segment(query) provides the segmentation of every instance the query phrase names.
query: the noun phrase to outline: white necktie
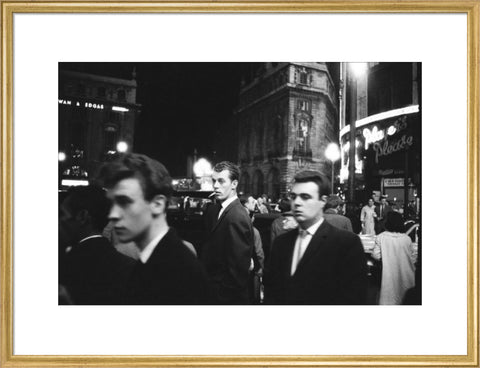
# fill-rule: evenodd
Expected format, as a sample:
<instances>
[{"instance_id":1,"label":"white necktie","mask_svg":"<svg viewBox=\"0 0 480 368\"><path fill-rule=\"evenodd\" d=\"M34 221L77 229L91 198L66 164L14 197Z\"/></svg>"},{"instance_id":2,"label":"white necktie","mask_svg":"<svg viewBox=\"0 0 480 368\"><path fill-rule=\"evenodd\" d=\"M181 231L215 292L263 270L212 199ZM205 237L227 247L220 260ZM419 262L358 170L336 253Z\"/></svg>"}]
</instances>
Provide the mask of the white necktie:
<instances>
[{"instance_id":1,"label":"white necktie","mask_svg":"<svg viewBox=\"0 0 480 368\"><path fill-rule=\"evenodd\" d=\"M294 253L292 260L291 271L291 275L293 275L294 274L301 259L302 258L306 248L306 246L308 239L308 234L309 234L307 230L299 229L299 232L295 246Z\"/></svg>"}]
</instances>

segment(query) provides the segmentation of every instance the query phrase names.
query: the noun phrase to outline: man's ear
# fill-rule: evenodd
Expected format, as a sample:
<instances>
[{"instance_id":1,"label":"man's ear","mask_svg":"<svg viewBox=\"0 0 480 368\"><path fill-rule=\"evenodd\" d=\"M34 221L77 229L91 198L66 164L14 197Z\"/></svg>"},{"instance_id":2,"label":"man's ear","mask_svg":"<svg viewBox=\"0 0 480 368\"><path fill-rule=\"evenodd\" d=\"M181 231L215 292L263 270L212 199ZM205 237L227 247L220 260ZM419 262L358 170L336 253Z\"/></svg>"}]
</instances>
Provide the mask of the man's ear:
<instances>
[{"instance_id":1,"label":"man's ear","mask_svg":"<svg viewBox=\"0 0 480 368\"><path fill-rule=\"evenodd\" d=\"M236 190L238 185L238 179L237 181L236 179L232 181L232 188Z\"/></svg>"},{"instance_id":2,"label":"man's ear","mask_svg":"<svg viewBox=\"0 0 480 368\"><path fill-rule=\"evenodd\" d=\"M153 214L158 215L159 215L166 212L168 205L168 201L166 196L159 194L158 193L151 201L151 206Z\"/></svg>"}]
</instances>

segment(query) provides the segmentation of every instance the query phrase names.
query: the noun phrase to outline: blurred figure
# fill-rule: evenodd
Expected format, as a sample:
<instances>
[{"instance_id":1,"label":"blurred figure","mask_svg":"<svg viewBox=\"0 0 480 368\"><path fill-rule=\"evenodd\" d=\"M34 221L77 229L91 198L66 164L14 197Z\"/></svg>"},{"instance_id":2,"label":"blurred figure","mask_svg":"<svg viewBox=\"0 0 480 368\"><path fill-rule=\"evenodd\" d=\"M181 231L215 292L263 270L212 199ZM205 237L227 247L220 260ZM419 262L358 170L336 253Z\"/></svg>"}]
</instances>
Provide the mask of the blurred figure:
<instances>
[{"instance_id":1,"label":"blurred figure","mask_svg":"<svg viewBox=\"0 0 480 368\"><path fill-rule=\"evenodd\" d=\"M366 303L367 289L367 266L363 247L359 237L352 233L338 229L328 223L323 217L323 209L325 202L320 198L323 194L328 193L330 187L327 179L320 172L307 170L295 174L293 187L290 193L292 210L299 225L298 230L293 230L276 238L273 246L265 276L265 304L283 304L292 305L300 304L323 305L357 305Z\"/></svg>"},{"instance_id":2,"label":"blurred figure","mask_svg":"<svg viewBox=\"0 0 480 368\"><path fill-rule=\"evenodd\" d=\"M234 164L226 160L215 165L213 169L212 179L215 194L218 204L206 216L207 229L209 233L202 250L201 258L210 280L217 303L222 304L249 304L248 290L249 268L254 245L253 230L251 220L237 196L237 188L240 176L240 169Z\"/></svg>"},{"instance_id":3,"label":"blurred figure","mask_svg":"<svg viewBox=\"0 0 480 368\"><path fill-rule=\"evenodd\" d=\"M350 219L344 216L339 213L343 207L344 203L340 197L336 195L328 195L326 203L324 209L324 216L325 220L335 227L348 231L353 232L352 225Z\"/></svg>"},{"instance_id":4,"label":"blurred figure","mask_svg":"<svg viewBox=\"0 0 480 368\"><path fill-rule=\"evenodd\" d=\"M379 301L380 305L395 305L402 304L403 299L407 290L415 286L415 272L413 248L412 242L409 236L405 234L402 215L392 211L387 214L385 225L386 231L378 235L376 239L372 255L373 258L382 261L382 274Z\"/></svg>"},{"instance_id":5,"label":"blurred figure","mask_svg":"<svg viewBox=\"0 0 480 368\"><path fill-rule=\"evenodd\" d=\"M272 246L274 241L278 236L296 228L297 228L298 224L294 216L292 210L291 212L290 200L283 198L285 199L281 199L278 205L278 208L281 213L281 216L275 219L271 224L271 236L270 238Z\"/></svg>"},{"instance_id":6,"label":"blurred figure","mask_svg":"<svg viewBox=\"0 0 480 368\"><path fill-rule=\"evenodd\" d=\"M388 203L387 199L385 196L381 196L381 201L379 205L375 207L376 218L375 219L375 231L377 235L385 230L385 222L387 214L392 211L392 209Z\"/></svg>"},{"instance_id":7,"label":"blurred figure","mask_svg":"<svg viewBox=\"0 0 480 368\"><path fill-rule=\"evenodd\" d=\"M209 302L206 274L193 254L183 243L174 230L168 226L166 215L169 199L172 193L172 180L167 170L161 163L144 155L131 153L119 156L116 160L106 163L99 174L107 190L107 196L111 202L109 218L113 223L115 233L119 241L124 242L133 241L139 250L139 259L128 283L125 303L135 305L194 304L204 304Z\"/></svg>"},{"instance_id":8,"label":"blurred figure","mask_svg":"<svg viewBox=\"0 0 480 368\"><path fill-rule=\"evenodd\" d=\"M258 209L259 213L264 214L270 213L269 212L266 205L264 203L264 198L262 197L258 197L257 202Z\"/></svg>"},{"instance_id":9,"label":"blurred figure","mask_svg":"<svg viewBox=\"0 0 480 368\"><path fill-rule=\"evenodd\" d=\"M369 199L367 205L366 205L362 208L360 217L362 224L362 233L364 234L371 235L375 235L375 221L376 215L375 210L374 203L373 199Z\"/></svg>"},{"instance_id":10,"label":"blurred figure","mask_svg":"<svg viewBox=\"0 0 480 368\"><path fill-rule=\"evenodd\" d=\"M257 203L255 199L251 196L248 196L247 200L246 201L245 206L249 211L251 216L257 211L258 211L257 207Z\"/></svg>"},{"instance_id":11,"label":"blurred figure","mask_svg":"<svg viewBox=\"0 0 480 368\"><path fill-rule=\"evenodd\" d=\"M253 225L254 245L254 251L252 255L250 269L249 291L250 299L252 304L261 304L261 294L260 292L264 267L265 256L264 254L261 237L259 230ZM253 224L255 218L252 215L251 219ZM248 208L245 207L245 209L250 216ZM242 201L242 204L245 205L245 202Z\"/></svg>"},{"instance_id":12,"label":"blurred figure","mask_svg":"<svg viewBox=\"0 0 480 368\"><path fill-rule=\"evenodd\" d=\"M108 221L109 202L106 197L105 193L101 188L94 186L86 186L84 187L72 187L61 205L60 210L59 228L63 239L68 238L71 245L64 256L64 263L60 265L59 279L64 288L60 288L62 300L67 304L97 305L120 304L125 290L126 283L134 264L134 260L117 252L108 240L101 235Z\"/></svg>"}]
</instances>

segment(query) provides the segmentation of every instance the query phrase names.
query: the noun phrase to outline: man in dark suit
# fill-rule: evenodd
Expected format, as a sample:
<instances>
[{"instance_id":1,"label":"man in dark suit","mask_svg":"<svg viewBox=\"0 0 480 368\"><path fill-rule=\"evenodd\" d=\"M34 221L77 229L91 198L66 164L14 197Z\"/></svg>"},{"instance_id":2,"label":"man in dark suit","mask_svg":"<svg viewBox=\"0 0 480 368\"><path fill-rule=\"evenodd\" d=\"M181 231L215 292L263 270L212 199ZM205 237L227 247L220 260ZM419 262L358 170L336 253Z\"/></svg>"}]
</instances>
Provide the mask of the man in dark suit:
<instances>
[{"instance_id":1,"label":"man in dark suit","mask_svg":"<svg viewBox=\"0 0 480 368\"><path fill-rule=\"evenodd\" d=\"M300 228L279 236L275 241L265 277L265 303L270 304L282 304L293 305L297 304L326 305L356 305L365 304L367 291L367 266L362 244L358 236L352 233L334 227L323 219L323 208L325 204L321 196L328 192L329 185L326 179L321 173L314 171L304 171L295 175L293 188L290 193L292 209Z\"/></svg>"},{"instance_id":2,"label":"man in dark suit","mask_svg":"<svg viewBox=\"0 0 480 368\"><path fill-rule=\"evenodd\" d=\"M217 304L247 304L249 300L248 295L248 286L250 262L253 250L253 231L251 221L248 215L237 196L237 189L240 173L238 167L230 162L224 161L215 165L212 176L214 190L218 204L210 207L206 217L207 230L209 234L202 250L202 260L205 266L216 300Z\"/></svg>"},{"instance_id":3,"label":"man in dark suit","mask_svg":"<svg viewBox=\"0 0 480 368\"><path fill-rule=\"evenodd\" d=\"M340 209L343 205L343 202L339 196L331 194L327 198L326 203L324 209L324 217L327 222L336 227L353 233L352 225L350 219L344 216L339 213Z\"/></svg>"},{"instance_id":4,"label":"man in dark suit","mask_svg":"<svg viewBox=\"0 0 480 368\"><path fill-rule=\"evenodd\" d=\"M107 163L102 169L101 176L107 189L107 197L112 201L109 217L113 223L116 236L122 242L133 241L139 250L139 259L128 283L125 304L147 304L151 305L172 304L204 304L209 302L206 274L194 255L168 225L166 215L169 199L172 193L172 180L167 170L161 163L144 155L136 154L120 155L115 161Z\"/></svg>"},{"instance_id":5,"label":"man in dark suit","mask_svg":"<svg viewBox=\"0 0 480 368\"><path fill-rule=\"evenodd\" d=\"M61 249L59 269L59 282L71 300L70 304L93 305L100 305L117 304L121 302L126 283L134 264L134 260L116 251L109 241L100 234L108 221L109 202L106 197L104 190L95 186L70 188L66 198L61 202L59 220L60 242L65 242L69 244L67 248Z\"/></svg>"},{"instance_id":6,"label":"man in dark suit","mask_svg":"<svg viewBox=\"0 0 480 368\"><path fill-rule=\"evenodd\" d=\"M375 219L375 230L376 234L378 234L384 231L385 231L385 220L388 213L392 211L392 209L389 205L387 200L385 196L383 196L382 195L380 204L377 206L375 206L375 212L377 216Z\"/></svg>"}]
</instances>

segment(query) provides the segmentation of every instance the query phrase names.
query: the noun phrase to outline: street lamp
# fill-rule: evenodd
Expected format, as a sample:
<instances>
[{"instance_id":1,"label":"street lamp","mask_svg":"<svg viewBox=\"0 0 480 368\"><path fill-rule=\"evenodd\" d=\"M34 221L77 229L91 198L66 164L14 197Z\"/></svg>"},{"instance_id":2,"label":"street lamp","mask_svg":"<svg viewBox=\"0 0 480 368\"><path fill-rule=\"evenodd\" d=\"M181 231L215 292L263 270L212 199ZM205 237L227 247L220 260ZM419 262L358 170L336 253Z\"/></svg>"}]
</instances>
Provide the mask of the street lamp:
<instances>
[{"instance_id":1,"label":"street lamp","mask_svg":"<svg viewBox=\"0 0 480 368\"><path fill-rule=\"evenodd\" d=\"M128 145L127 143L123 141L119 141L117 144L117 151L123 153L127 151L128 149Z\"/></svg>"},{"instance_id":2,"label":"street lamp","mask_svg":"<svg viewBox=\"0 0 480 368\"><path fill-rule=\"evenodd\" d=\"M211 182L207 179L212 175L213 171L212 166L210 162L204 158L200 158L199 160L194 163L193 168L194 173L197 178L200 182L201 188L201 190L211 190L212 186Z\"/></svg>"},{"instance_id":3,"label":"street lamp","mask_svg":"<svg viewBox=\"0 0 480 368\"><path fill-rule=\"evenodd\" d=\"M339 148L337 144L332 142L327 147L325 151L325 155L327 159L331 161L332 172L331 179L332 190L331 192L333 195L334 191L334 162L338 160L340 157L340 153Z\"/></svg>"}]
</instances>

